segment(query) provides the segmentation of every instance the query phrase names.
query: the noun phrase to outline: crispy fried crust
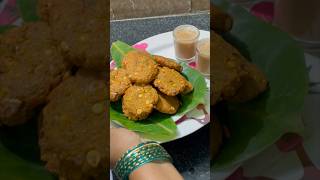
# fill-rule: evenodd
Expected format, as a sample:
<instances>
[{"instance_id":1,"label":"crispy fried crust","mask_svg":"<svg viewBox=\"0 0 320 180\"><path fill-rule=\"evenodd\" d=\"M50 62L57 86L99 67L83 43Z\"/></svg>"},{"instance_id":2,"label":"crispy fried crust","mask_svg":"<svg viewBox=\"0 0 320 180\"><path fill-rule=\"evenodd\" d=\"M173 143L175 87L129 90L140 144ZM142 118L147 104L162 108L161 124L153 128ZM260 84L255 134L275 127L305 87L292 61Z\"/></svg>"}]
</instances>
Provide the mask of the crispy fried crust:
<instances>
[{"instance_id":1,"label":"crispy fried crust","mask_svg":"<svg viewBox=\"0 0 320 180\"><path fill-rule=\"evenodd\" d=\"M243 69L246 61L234 47L224 41L220 36L213 32L212 31L213 37L213 42L211 47L214 55L215 53L215 58L212 59L210 66L212 66L211 71L211 79L212 86L211 100L214 102L211 104L214 104L221 99L226 99L230 98L234 96L241 85L241 78L247 74Z\"/></svg>"},{"instance_id":2,"label":"crispy fried crust","mask_svg":"<svg viewBox=\"0 0 320 180\"><path fill-rule=\"evenodd\" d=\"M63 51L66 59L73 64L77 66L99 70L105 70L107 63L107 40L108 36L107 29L107 21L106 21L108 13L107 4L107 0L39 0L38 9L39 9L39 13L42 19L48 22L53 30L53 35L59 46Z\"/></svg>"},{"instance_id":3,"label":"crispy fried crust","mask_svg":"<svg viewBox=\"0 0 320 180\"><path fill-rule=\"evenodd\" d=\"M188 81L186 81L186 86L184 90L183 89L182 94L187 94L193 91L193 85Z\"/></svg>"},{"instance_id":4,"label":"crispy fried crust","mask_svg":"<svg viewBox=\"0 0 320 180\"><path fill-rule=\"evenodd\" d=\"M166 67L173 69L174 69L179 72L182 72L183 68L183 67L176 62L174 61L176 60L171 59L161 56L157 55L153 55L154 60L161 66Z\"/></svg>"},{"instance_id":5,"label":"crispy fried crust","mask_svg":"<svg viewBox=\"0 0 320 180\"><path fill-rule=\"evenodd\" d=\"M122 62L122 66L127 72L131 81L134 83L141 84L147 84L154 80L158 72L158 67L157 65L150 55L146 53L138 51L129 51L124 57Z\"/></svg>"},{"instance_id":6,"label":"crispy fried crust","mask_svg":"<svg viewBox=\"0 0 320 180\"><path fill-rule=\"evenodd\" d=\"M52 92L49 97L49 102L43 111L43 118L40 127L39 141L41 153L41 159L46 162L46 168L50 171L59 175L59 179L72 180L107 179L106 169L109 169L108 164L109 149L107 145L109 141L107 134L107 128L109 128L107 124L106 114L107 90L105 82L105 78L94 73L80 70L75 76L70 77L65 80L56 88Z\"/></svg>"},{"instance_id":7,"label":"crispy fried crust","mask_svg":"<svg viewBox=\"0 0 320 180\"><path fill-rule=\"evenodd\" d=\"M68 65L63 60L63 58L60 52L53 43L49 27L45 23L39 22L26 24L21 27L12 29L8 31L0 36L0 111L0 124L3 124L11 126L23 123L32 117L34 109L38 106L44 104L49 93L61 80L68 69Z\"/></svg>"},{"instance_id":8,"label":"crispy fried crust","mask_svg":"<svg viewBox=\"0 0 320 180\"><path fill-rule=\"evenodd\" d=\"M211 66L213 67L211 73L212 73L211 78L212 88L211 99L213 104L222 99L227 101L236 102L244 102L248 101L252 99L267 89L267 81L266 77L263 72L259 70L257 66L249 62L242 56L238 50L228 43L224 41L224 39L212 31L214 38L213 37L212 49L214 55L215 53L215 58L212 59Z\"/></svg>"},{"instance_id":9,"label":"crispy fried crust","mask_svg":"<svg viewBox=\"0 0 320 180\"><path fill-rule=\"evenodd\" d=\"M185 89L186 85L186 79L178 72L172 69L166 68L168 67L162 67L164 68L160 68L159 72L154 82L154 86L156 87L163 93L170 96L175 96L180 93Z\"/></svg>"},{"instance_id":10,"label":"crispy fried crust","mask_svg":"<svg viewBox=\"0 0 320 180\"><path fill-rule=\"evenodd\" d=\"M175 114L177 111L180 105L180 101L179 100L176 96L169 96L164 94L160 92L158 92L159 99L157 105L156 103L155 109L162 113L169 114Z\"/></svg>"},{"instance_id":11,"label":"crispy fried crust","mask_svg":"<svg viewBox=\"0 0 320 180\"><path fill-rule=\"evenodd\" d=\"M110 101L114 102L119 100L126 90L128 88L131 86L131 83L127 74L125 70L123 69L118 69L116 70L112 70L110 74Z\"/></svg>"},{"instance_id":12,"label":"crispy fried crust","mask_svg":"<svg viewBox=\"0 0 320 180\"><path fill-rule=\"evenodd\" d=\"M245 102L251 100L256 97L267 89L268 83L265 75L256 65L249 63L248 63L244 66L244 70L248 73L240 79L242 84L234 96L228 99L229 101L236 102Z\"/></svg>"},{"instance_id":13,"label":"crispy fried crust","mask_svg":"<svg viewBox=\"0 0 320 180\"><path fill-rule=\"evenodd\" d=\"M133 120L142 120L147 118L148 116L152 111L154 106L158 101L158 95L156 90L149 85L145 86L138 86L134 85L127 89L124 96L123 97L122 102L122 106L124 114L130 119Z\"/></svg>"}]
</instances>

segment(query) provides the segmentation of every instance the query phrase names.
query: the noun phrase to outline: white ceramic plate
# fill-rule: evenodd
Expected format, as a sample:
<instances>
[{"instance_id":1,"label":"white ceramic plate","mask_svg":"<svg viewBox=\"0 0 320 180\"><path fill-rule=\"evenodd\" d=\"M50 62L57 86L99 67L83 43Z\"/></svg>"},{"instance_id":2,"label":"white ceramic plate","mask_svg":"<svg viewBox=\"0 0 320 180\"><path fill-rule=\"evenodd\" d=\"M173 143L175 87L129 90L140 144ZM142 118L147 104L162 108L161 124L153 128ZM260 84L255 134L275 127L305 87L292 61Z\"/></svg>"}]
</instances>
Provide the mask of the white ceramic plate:
<instances>
[{"instance_id":1,"label":"white ceramic plate","mask_svg":"<svg viewBox=\"0 0 320 180\"><path fill-rule=\"evenodd\" d=\"M183 117L179 116L173 116L172 118L176 122L177 126L177 136L169 141L172 141L186 136L198 130L210 122L210 91L209 93L210 85L210 80L206 79L208 90L205 97L206 101L204 105L200 106L189 112ZM152 54L164 56L170 58L175 59L175 55L174 51L172 31L160 34L159 34L146 39L139 42L134 45L135 48L143 49L147 51ZM210 32L206 31L200 30L200 39L206 38L210 38ZM118 125L112 122L110 126L114 126L118 127ZM113 63L111 61L111 68Z\"/></svg>"}]
</instances>

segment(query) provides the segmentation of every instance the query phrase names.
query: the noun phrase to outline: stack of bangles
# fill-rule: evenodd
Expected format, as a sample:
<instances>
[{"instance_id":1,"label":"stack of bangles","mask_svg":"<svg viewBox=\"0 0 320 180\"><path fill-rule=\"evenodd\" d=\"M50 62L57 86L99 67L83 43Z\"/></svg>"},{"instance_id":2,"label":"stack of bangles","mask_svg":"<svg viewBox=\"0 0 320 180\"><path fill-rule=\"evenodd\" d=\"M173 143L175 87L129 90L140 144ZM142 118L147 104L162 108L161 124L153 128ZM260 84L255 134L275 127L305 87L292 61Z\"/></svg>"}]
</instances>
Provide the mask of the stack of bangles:
<instances>
[{"instance_id":1,"label":"stack of bangles","mask_svg":"<svg viewBox=\"0 0 320 180\"><path fill-rule=\"evenodd\" d=\"M172 161L171 157L162 146L159 145L159 143L152 141L148 141L150 142L143 142L129 150L125 153L124 154L116 164L114 171L117 176L120 180L128 180L129 176L132 172L145 164L155 161L170 162Z\"/></svg>"}]
</instances>

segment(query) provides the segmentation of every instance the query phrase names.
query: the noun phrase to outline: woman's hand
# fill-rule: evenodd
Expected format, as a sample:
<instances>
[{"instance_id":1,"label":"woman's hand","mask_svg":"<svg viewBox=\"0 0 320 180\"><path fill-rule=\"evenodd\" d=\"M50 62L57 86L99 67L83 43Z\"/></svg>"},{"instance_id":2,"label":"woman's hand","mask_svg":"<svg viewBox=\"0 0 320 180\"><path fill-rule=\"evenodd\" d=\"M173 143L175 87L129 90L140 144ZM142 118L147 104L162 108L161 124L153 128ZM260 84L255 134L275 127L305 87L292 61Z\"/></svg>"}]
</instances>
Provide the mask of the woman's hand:
<instances>
[{"instance_id":1,"label":"woman's hand","mask_svg":"<svg viewBox=\"0 0 320 180\"><path fill-rule=\"evenodd\" d=\"M169 162L152 162L144 165L140 167L131 173L129 177L130 180L147 180L151 179L156 180L164 180L162 179L171 180L183 180L182 176L178 172L173 165ZM117 162L127 150L132 148L137 145L141 143L140 137L135 133L123 128L110 128L110 162L111 168L114 168Z\"/></svg>"},{"instance_id":2,"label":"woman's hand","mask_svg":"<svg viewBox=\"0 0 320 180\"><path fill-rule=\"evenodd\" d=\"M115 168L113 167L117 164L116 163L127 150L132 148L140 143L141 141L140 137L135 133L123 128L111 128L110 131L110 162L111 168Z\"/></svg>"}]
</instances>

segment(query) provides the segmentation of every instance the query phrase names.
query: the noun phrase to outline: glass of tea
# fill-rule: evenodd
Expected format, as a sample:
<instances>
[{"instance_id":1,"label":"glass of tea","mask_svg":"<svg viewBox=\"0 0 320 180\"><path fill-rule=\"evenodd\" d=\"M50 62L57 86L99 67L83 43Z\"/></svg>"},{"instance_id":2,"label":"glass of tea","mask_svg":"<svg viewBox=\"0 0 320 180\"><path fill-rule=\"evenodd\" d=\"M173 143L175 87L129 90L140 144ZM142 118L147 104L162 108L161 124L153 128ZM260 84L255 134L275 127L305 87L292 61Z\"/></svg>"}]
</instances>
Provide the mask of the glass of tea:
<instances>
[{"instance_id":1,"label":"glass of tea","mask_svg":"<svg viewBox=\"0 0 320 180\"><path fill-rule=\"evenodd\" d=\"M173 32L174 42L175 51L176 59L180 60L181 61L189 61L194 60L194 58L196 54L196 48L200 33L199 29L194 26L190 25L181 25L177 27L176 27Z\"/></svg>"},{"instance_id":2,"label":"glass of tea","mask_svg":"<svg viewBox=\"0 0 320 180\"><path fill-rule=\"evenodd\" d=\"M210 76L210 38L207 38L200 40L197 45L196 50L196 69L200 71L205 77L209 78Z\"/></svg>"}]
</instances>

